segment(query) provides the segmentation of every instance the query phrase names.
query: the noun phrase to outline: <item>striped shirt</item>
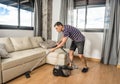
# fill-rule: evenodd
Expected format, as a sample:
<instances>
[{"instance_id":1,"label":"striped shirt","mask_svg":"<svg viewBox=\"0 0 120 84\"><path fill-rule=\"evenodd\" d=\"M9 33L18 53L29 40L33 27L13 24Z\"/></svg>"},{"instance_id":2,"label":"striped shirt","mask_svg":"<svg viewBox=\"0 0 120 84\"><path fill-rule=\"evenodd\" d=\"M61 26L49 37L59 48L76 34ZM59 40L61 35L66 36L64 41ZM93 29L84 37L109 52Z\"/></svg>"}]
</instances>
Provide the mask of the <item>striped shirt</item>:
<instances>
[{"instance_id":1,"label":"striped shirt","mask_svg":"<svg viewBox=\"0 0 120 84\"><path fill-rule=\"evenodd\" d=\"M83 34L76 28L72 26L68 25L64 25L64 30L62 31L64 36L64 37L68 37L72 39L72 40L76 42L85 41L85 38Z\"/></svg>"}]
</instances>

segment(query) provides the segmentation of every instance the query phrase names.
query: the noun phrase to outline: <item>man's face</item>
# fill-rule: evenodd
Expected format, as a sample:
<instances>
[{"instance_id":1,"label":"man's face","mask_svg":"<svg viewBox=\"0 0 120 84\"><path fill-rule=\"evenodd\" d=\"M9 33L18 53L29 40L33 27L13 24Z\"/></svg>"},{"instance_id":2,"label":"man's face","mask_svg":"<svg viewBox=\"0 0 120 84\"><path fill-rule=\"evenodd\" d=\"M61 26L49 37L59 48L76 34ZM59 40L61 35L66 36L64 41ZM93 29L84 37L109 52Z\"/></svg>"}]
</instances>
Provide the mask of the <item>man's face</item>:
<instances>
[{"instance_id":1,"label":"man's face","mask_svg":"<svg viewBox=\"0 0 120 84\"><path fill-rule=\"evenodd\" d=\"M64 26L59 25L58 27L56 24L55 29L58 31L56 32L61 32L63 27Z\"/></svg>"}]
</instances>

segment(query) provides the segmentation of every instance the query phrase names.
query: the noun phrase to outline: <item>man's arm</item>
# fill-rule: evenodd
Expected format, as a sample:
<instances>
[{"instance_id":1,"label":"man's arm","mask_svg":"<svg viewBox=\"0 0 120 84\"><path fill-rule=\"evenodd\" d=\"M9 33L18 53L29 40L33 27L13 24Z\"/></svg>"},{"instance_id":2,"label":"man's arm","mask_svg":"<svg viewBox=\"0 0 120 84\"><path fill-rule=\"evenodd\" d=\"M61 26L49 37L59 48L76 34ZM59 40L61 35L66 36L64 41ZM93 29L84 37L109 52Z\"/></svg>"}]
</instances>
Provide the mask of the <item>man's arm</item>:
<instances>
[{"instance_id":1,"label":"man's arm","mask_svg":"<svg viewBox=\"0 0 120 84\"><path fill-rule=\"evenodd\" d=\"M58 45L63 41L61 40L65 37L63 35L59 41L58 39L57 45Z\"/></svg>"},{"instance_id":2,"label":"man's arm","mask_svg":"<svg viewBox=\"0 0 120 84\"><path fill-rule=\"evenodd\" d=\"M51 49L51 53L52 52L57 49L62 47L62 45L63 47L66 42L68 38L69 37L62 37L62 39L61 43L56 46L56 47Z\"/></svg>"}]
</instances>

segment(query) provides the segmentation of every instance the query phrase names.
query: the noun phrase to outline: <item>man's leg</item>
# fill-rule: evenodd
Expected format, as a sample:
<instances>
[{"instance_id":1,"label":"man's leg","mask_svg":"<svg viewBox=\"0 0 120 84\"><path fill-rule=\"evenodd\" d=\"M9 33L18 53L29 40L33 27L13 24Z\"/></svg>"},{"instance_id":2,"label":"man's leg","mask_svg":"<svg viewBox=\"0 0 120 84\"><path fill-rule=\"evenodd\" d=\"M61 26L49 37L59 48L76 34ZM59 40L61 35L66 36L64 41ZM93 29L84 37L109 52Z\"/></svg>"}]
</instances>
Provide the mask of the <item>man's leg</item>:
<instances>
[{"instance_id":1,"label":"man's leg","mask_svg":"<svg viewBox=\"0 0 120 84\"><path fill-rule=\"evenodd\" d=\"M87 68L87 63L86 59L83 54L78 54L79 58L81 59L82 63L84 66L84 68Z\"/></svg>"},{"instance_id":2,"label":"man's leg","mask_svg":"<svg viewBox=\"0 0 120 84\"><path fill-rule=\"evenodd\" d=\"M70 61L69 66L72 66L73 59L74 55L73 57L74 53L75 49L76 51L76 46L74 41L72 41L70 48L69 55Z\"/></svg>"},{"instance_id":3,"label":"man's leg","mask_svg":"<svg viewBox=\"0 0 120 84\"><path fill-rule=\"evenodd\" d=\"M70 61L69 66L72 66L73 57L74 51L72 50L69 51L69 55Z\"/></svg>"},{"instance_id":4,"label":"man's leg","mask_svg":"<svg viewBox=\"0 0 120 84\"><path fill-rule=\"evenodd\" d=\"M84 66L82 70L83 73L84 71L84 73L88 71L88 68L86 58L82 55L84 54L79 54L80 60L81 58L82 63Z\"/></svg>"},{"instance_id":5,"label":"man's leg","mask_svg":"<svg viewBox=\"0 0 120 84\"><path fill-rule=\"evenodd\" d=\"M82 70L82 72L87 72L88 70L87 62L85 56L83 54L84 49L84 45L85 41L81 41L83 42L76 42L76 43L78 50L78 55L82 62L82 63L84 66Z\"/></svg>"}]
</instances>

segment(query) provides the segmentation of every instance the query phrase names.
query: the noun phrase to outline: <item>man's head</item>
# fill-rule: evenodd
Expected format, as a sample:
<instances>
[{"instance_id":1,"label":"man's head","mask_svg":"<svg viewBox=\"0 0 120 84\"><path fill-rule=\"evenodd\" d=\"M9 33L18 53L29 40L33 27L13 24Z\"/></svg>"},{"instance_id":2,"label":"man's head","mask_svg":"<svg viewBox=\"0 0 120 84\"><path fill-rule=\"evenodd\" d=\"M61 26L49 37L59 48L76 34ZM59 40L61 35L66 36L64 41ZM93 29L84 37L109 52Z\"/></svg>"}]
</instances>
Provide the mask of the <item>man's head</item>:
<instances>
[{"instance_id":1,"label":"man's head","mask_svg":"<svg viewBox=\"0 0 120 84\"><path fill-rule=\"evenodd\" d=\"M56 22L54 26L56 28L57 32L61 32L63 29L63 24L60 22Z\"/></svg>"}]
</instances>

